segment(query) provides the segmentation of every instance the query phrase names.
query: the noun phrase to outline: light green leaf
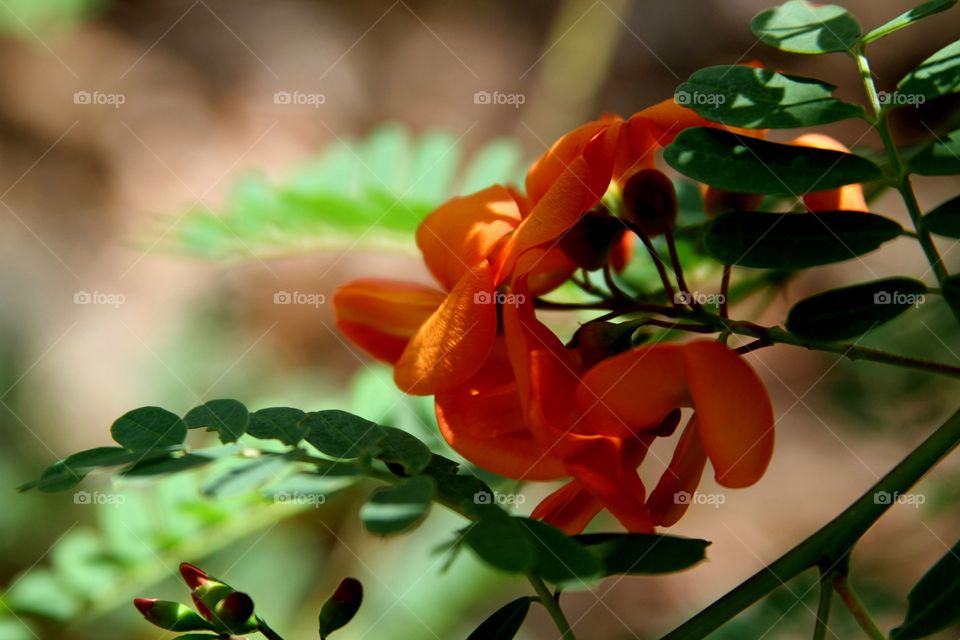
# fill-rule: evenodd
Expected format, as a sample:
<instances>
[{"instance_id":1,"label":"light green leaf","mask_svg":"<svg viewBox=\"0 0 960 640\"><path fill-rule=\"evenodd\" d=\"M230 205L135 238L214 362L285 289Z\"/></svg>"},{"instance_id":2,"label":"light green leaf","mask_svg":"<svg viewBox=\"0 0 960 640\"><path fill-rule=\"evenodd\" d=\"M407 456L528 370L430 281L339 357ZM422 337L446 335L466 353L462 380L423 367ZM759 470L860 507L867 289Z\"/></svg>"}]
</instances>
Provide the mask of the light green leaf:
<instances>
[{"instance_id":1,"label":"light green leaf","mask_svg":"<svg viewBox=\"0 0 960 640\"><path fill-rule=\"evenodd\" d=\"M864 44L872 42L910 25L924 18L951 8L956 4L958 0L930 0L902 14L882 25L872 30L861 38Z\"/></svg>"},{"instance_id":2,"label":"light green leaf","mask_svg":"<svg viewBox=\"0 0 960 640\"><path fill-rule=\"evenodd\" d=\"M921 64L906 75L898 84L898 90L901 94L909 96L922 96L928 99L933 99L960 91L960 39L943 48L925 60Z\"/></svg>"},{"instance_id":3,"label":"light green leaf","mask_svg":"<svg viewBox=\"0 0 960 640\"><path fill-rule=\"evenodd\" d=\"M859 39L861 28L856 19L842 7L837 5L818 5L802 0L790 0L779 6L762 12L751 21L751 28L755 36L768 45L786 51L805 54L819 54L852 50Z\"/></svg>"}]
</instances>

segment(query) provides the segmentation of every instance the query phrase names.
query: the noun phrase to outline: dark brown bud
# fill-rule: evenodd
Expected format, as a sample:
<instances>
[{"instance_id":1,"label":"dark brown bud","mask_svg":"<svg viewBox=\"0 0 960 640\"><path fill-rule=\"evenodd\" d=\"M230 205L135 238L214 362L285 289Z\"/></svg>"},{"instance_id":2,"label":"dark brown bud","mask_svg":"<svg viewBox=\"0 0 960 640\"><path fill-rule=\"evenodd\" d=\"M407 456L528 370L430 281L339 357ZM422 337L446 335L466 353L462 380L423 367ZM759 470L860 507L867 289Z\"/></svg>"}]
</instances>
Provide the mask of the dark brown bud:
<instances>
[{"instance_id":1,"label":"dark brown bud","mask_svg":"<svg viewBox=\"0 0 960 640\"><path fill-rule=\"evenodd\" d=\"M678 201L673 183L665 174L655 169L644 169L627 178L622 190L622 215L649 236L660 235L675 225L678 209Z\"/></svg>"}]
</instances>

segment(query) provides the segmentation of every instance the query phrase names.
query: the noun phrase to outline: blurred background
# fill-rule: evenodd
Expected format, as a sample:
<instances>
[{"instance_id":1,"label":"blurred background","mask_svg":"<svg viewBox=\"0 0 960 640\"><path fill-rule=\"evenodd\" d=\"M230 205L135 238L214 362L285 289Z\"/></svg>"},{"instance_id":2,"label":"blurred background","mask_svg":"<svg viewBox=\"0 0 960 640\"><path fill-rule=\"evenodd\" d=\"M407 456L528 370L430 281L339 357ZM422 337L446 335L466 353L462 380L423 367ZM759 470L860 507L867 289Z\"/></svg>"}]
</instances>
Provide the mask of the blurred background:
<instances>
[{"instance_id":1,"label":"blurred background","mask_svg":"<svg viewBox=\"0 0 960 640\"><path fill-rule=\"evenodd\" d=\"M434 551L459 526L457 517L436 510L418 533L383 541L363 532L354 513L369 488L346 488L318 509L288 509L245 494L202 498L205 475L113 485L104 477L90 478L77 494L14 494L15 487L75 450L108 444L112 419L139 405L161 405L180 412L213 397L237 397L251 406L343 407L429 437L434 432L429 402L402 398L383 371L338 336L327 300L336 285L354 277L398 273L429 281L415 256L411 229L440 199L493 181L522 181L523 166L565 131L606 111L627 114L671 96L675 87L701 66L759 59L772 67L831 80L847 100L860 101L855 68L840 56L788 56L754 43L747 24L767 0L370 1L258 0L1 0L0 5L0 344L0 478L7 492L0 514L0 639L162 638L128 604L134 595L183 600L175 575L179 560L194 561L256 596L259 611L288 638L314 638L318 607L345 574L363 578L369 596L360 616L338 638L464 638L478 621L525 588L461 554L449 569ZM713 540L709 562L681 575L608 580L594 592L570 593L563 601L582 638L653 638L667 631L820 526L863 491L955 408L956 382L779 347L750 356L775 397L779 443L771 468L758 487L724 494L723 505L698 505L670 532ZM902 620L907 589L957 538L960 465L955 458L942 465L915 490L923 503L899 505L868 535L853 558L855 583L885 629ZM758 305L745 304L734 313L780 323L792 300L831 286L887 275L921 275L927 270L918 246L905 240L863 260L813 272ZM739 617L715 638L805 638L814 623L816 576L803 575ZM911 321L892 323L863 342L957 365L960 342L940 300L930 300ZM957 35L957 17L948 12L873 45L874 66L882 90ZM907 145L956 128L959 102L948 99L899 112L897 139ZM870 29L914 3L862 1L842 2ZM958 193L957 182L943 178L917 180L921 204L928 208ZM859 123L825 129L852 146L878 145ZM535 610L523 632L529 640L556 636L547 617ZM875 210L905 220L897 198L882 195ZM855 637L850 617L836 607L836 637ZM960 267L960 254L941 244L950 268ZM523 512L548 488L531 487Z\"/></svg>"}]
</instances>

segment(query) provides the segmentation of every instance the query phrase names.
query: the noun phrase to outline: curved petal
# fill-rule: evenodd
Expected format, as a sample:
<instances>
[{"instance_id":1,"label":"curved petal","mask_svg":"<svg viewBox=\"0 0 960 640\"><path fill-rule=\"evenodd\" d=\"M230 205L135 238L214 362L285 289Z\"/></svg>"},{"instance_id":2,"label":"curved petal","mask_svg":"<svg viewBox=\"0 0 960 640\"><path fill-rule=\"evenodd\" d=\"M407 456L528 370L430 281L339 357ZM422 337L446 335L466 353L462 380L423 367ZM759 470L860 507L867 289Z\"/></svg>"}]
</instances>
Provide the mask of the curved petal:
<instances>
[{"instance_id":1,"label":"curved petal","mask_svg":"<svg viewBox=\"0 0 960 640\"><path fill-rule=\"evenodd\" d=\"M549 495L540 502L531 514L531 518L539 519L560 529L570 536L580 533L603 508L603 504L574 479Z\"/></svg>"},{"instance_id":2,"label":"curved petal","mask_svg":"<svg viewBox=\"0 0 960 640\"><path fill-rule=\"evenodd\" d=\"M598 436L580 438L576 453L567 458L567 470L584 487L631 532L653 532L653 526L645 501L645 489L635 467L624 461L627 457L623 450L623 443L617 439Z\"/></svg>"},{"instance_id":3,"label":"curved petal","mask_svg":"<svg viewBox=\"0 0 960 640\"><path fill-rule=\"evenodd\" d=\"M576 404L591 432L630 439L645 430L656 428L672 410L682 406L690 406L691 400L688 393L681 345L664 344L634 349L606 359L593 367L585 374L575 392Z\"/></svg>"},{"instance_id":4,"label":"curved petal","mask_svg":"<svg viewBox=\"0 0 960 640\"><path fill-rule=\"evenodd\" d=\"M445 203L424 219L416 233L417 243L423 254L425 263L431 272L448 291L475 265L488 258L503 238L519 224L521 217L520 210L512 192L503 186L495 185L468 196L455 198Z\"/></svg>"},{"instance_id":5,"label":"curved petal","mask_svg":"<svg viewBox=\"0 0 960 640\"><path fill-rule=\"evenodd\" d=\"M836 189L813 192L803 195L804 204L811 212L845 210L865 212L869 211L861 184L850 184ZM832 137L822 134L812 133L803 135L793 140L789 144L849 153L850 149Z\"/></svg>"},{"instance_id":6,"label":"curved petal","mask_svg":"<svg viewBox=\"0 0 960 640\"><path fill-rule=\"evenodd\" d=\"M393 364L398 360L409 341L429 317L443 302L444 294L436 289L418 284L379 279L360 279L341 286L335 290L332 300L337 320L337 326L348 338L374 357Z\"/></svg>"},{"instance_id":7,"label":"curved petal","mask_svg":"<svg viewBox=\"0 0 960 640\"><path fill-rule=\"evenodd\" d=\"M410 341L394 368L394 379L400 390L417 395L430 395L457 387L471 377L485 362L493 346L497 331L497 306L492 299L493 288L489 268L485 261L466 274L448 295L441 305L424 323Z\"/></svg>"},{"instance_id":8,"label":"curved petal","mask_svg":"<svg viewBox=\"0 0 960 640\"><path fill-rule=\"evenodd\" d=\"M527 180L528 197L533 205L529 213L511 236L497 259L494 274L495 283L499 284L510 278L514 266L520 255L532 248L557 239L575 224L584 213L594 207L606 192L611 180L619 135L621 119L610 119L586 125L566 136L532 167Z\"/></svg>"},{"instance_id":9,"label":"curved petal","mask_svg":"<svg viewBox=\"0 0 960 640\"><path fill-rule=\"evenodd\" d=\"M721 485L733 488L749 486L762 476L772 456L774 441L774 419L772 406L765 388L753 369L738 355L718 342L701 340L684 345L684 354L690 391L697 413L697 426L705 450L714 468L716 481Z\"/></svg>"},{"instance_id":10,"label":"curved petal","mask_svg":"<svg viewBox=\"0 0 960 640\"><path fill-rule=\"evenodd\" d=\"M696 423L695 415L685 427L670 462L650 496L648 503L652 521L657 526L669 527L676 523L686 511L690 503L689 497L692 496L700 482L707 458Z\"/></svg>"},{"instance_id":11,"label":"curved petal","mask_svg":"<svg viewBox=\"0 0 960 640\"><path fill-rule=\"evenodd\" d=\"M450 446L466 459L484 469L512 479L538 481L558 479L567 475L563 465L555 458L545 453L543 448L525 428L525 418L515 384L479 392L465 384L462 389L436 394L436 414L441 433Z\"/></svg>"}]
</instances>

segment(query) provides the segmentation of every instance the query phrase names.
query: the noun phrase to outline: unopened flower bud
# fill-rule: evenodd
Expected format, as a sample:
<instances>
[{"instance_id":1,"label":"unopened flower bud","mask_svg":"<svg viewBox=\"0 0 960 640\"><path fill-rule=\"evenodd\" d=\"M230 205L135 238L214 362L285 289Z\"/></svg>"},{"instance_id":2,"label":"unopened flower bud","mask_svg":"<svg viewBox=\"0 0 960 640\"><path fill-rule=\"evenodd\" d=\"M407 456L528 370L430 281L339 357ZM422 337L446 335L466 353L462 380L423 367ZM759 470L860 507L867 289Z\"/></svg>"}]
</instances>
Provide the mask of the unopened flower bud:
<instances>
[{"instance_id":1,"label":"unopened flower bud","mask_svg":"<svg viewBox=\"0 0 960 640\"><path fill-rule=\"evenodd\" d=\"M180 564L180 572L185 582L190 589L194 590L205 583L210 577L201 569L191 564L185 562Z\"/></svg>"},{"instance_id":2,"label":"unopened flower bud","mask_svg":"<svg viewBox=\"0 0 960 640\"><path fill-rule=\"evenodd\" d=\"M574 226L567 231L560 240L559 247L578 266L588 271L600 269L609 262L612 246L620 241L626 229L621 221L604 210L592 210L583 215Z\"/></svg>"},{"instance_id":3,"label":"unopened flower bud","mask_svg":"<svg viewBox=\"0 0 960 640\"><path fill-rule=\"evenodd\" d=\"M134 599L134 605L147 621L160 628L171 631L189 631L212 630L213 626L196 612L181 603L143 598Z\"/></svg>"},{"instance_id":4,"label":"unopened flower bud","mask_svg":"<svg viewBox=\"0 0 960 640\"><path fill-rule=\"evenodd\" d=\"M763 201L763 195L733 192L709 186L705 190L703 195L705 212L709 218L713 218L729 211L755 211L760 207Z\"/></svg>"},{"instance_id":5,"label":"unopened flower bud","mask_svg":"<svg viewBox=\"0 0 960 640\"><path fill-rule=\"evenodd\" d=\"M634 346L633 336L639 326L639 322L630 322L618 323L603 321L595 321L582 325L573 336L570 346L576 350L584 367L589 368L607 358L623 352Z\"/></svg>"},{"instance_id":6,"label":"unopened flower bud","mask_svg":"<svg viewBox=\"0 0 960 640\"><path fill-rule=\"evenodd\" d=\"M332 596L324 603L319 616L319 631L321 638L325 638L334 631L344 626L355 616L361 605L363 597L362 583L353 578L345 578L340 584Z\"/></svg>"},{"instance_id":7,"label":"unopened flower bud","mask_svg":"<svg viewBox=\"0 0 960 640\"><path fill-rule=\"evenodd\" d=\"M258 626L258 622L254 612L254 603L248 594L234 590L216 604L213 611L214 625L220 630L228 631L232 634L244 634L256 630Z\"/></svg>"},{"instance_id":8,"label":"unopened flower bud","mask_svg":"<svg viewBox=\"0 0 960 640\"><path fill-rule=\"evenodd\" d=\"M644 169L630 176L624 184L621 192L622 204L622 215L649 236L662 234L673 227L677 217L678 203L675 189L671 180L663 173L655 169Z\"/></svg>"}]
</instances>

